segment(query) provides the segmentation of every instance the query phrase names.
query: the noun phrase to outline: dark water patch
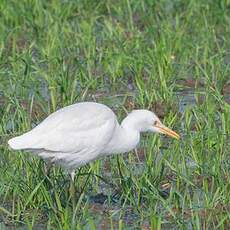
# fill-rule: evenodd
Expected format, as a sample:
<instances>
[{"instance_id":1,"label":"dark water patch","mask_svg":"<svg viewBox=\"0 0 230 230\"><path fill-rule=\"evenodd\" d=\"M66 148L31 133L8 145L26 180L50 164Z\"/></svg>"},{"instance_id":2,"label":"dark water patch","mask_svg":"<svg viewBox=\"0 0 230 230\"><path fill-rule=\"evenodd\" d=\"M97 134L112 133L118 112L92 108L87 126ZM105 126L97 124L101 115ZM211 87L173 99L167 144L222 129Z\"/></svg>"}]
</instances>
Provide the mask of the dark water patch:
<instances>
[{"instance_id":1,"label":"dark water patch","mask_svg":"<svg viewBox=\"0 0 230 230\"><path fill-rule=\"evenodd\" d=\"M179 103L178 102L179 108L179 112L183 114L184 114L185 110L188 104L191 108L191 106L195 106L196 105L196 101L195 97L194 92L193 90L187 90L185 91L177 92L176 95L178 99Z\"/></svg>"},{"instance_id":2,"label":"dark water patch","mask_svg":"<svg viewBox=\"0 0 230 230\"><path fill-rule=\"evenodd\" d=\"M196 79L190 78L186 78L188 79L178 79L176 82L176 84L180 87L182 91L187 88L193 89L198 88L203 88L205 85L204 81Z\"/></svg>"},{"instance_id":3,"label":"dark water patch","mask_svg":"<svg viewBox=\"0 0 230 230\"><path fill-rule=\"evenodd\" d=\"M115 203L113 204L117 203L116 195L118 194L115 193L111 195L107 195L103 193L99 193L94 195L89 196L89 201L90 203L103 204L107 202L111 203Z\"/></svg>"},{"instance_id":4,"label":"dark water patch","mask_svg":"<svg viewBox=\"0 0 230 230\"><path fill-rule=\"evenodd\" d=\"M119 227L120 221L122 221L122 226L127 226L129 230L130 229L137 228L137 226L144 225L147 227L151 227L150 226L147 221L142 221L142 223L140 223L141 219L135 208L132 207L127 205L124 207L118 206L116 205L110 206L103 204L89 204L87 208L91 211L90 212L95 219L95 222L97 222L97 229L110 229L111 227L111 222L114 229L118 229Z\"/></svg>"},{"instance_id":5,"label":"dark water patch","mask_svg":"<svg viewBox=\"0 0 230 230\"><path fill-rule=\"evenodd\" d=\"M222 93L224 95L230 95L230 82L228 83L227 83L223 86Z\"/></svg>"},{"instance_id":6,"label":"dark water patch","mask_svg":"<svg viewBox=\"0 0 230 230\"><path fill-rule=\"evenodd\" d=\"M223 87L222 91L221 92L224 98L224 101L229 104L230 104L230 82L227 82Z\"/></svg>"}]
</instances>

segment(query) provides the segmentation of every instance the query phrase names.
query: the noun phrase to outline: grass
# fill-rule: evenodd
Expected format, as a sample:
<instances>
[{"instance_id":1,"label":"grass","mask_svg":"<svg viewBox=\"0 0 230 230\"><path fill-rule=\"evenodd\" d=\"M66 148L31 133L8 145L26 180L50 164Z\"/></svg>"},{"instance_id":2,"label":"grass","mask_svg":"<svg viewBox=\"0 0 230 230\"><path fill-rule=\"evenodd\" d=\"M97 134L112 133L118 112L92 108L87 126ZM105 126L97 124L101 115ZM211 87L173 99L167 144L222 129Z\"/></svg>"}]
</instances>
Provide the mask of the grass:
<instances>
[{"instance_id":1,"label":"grass","mask_svg":"<svg viewBox=\"0 0 230 230\"><path fill-rule=\"evenodd\" d=\"M28 229L200 229L228 229L230 221L230 189L229 178L230 148L229 144L230 120L229 91L230 59L230 25L229 0L212 1L202 0L193 0L186 2L182 0L138 1L133 0L117 1L54 1L36 0L10 1L2 0L0 6L0 117L0 138L1 142L0 161L0 227L24 227ZM75 102L87 100L95 100L111 106L118 115L120 120L133 108L149 108L161 114L165 123L182 134L182 140L178 142L158 135L144 135L140 146L137 151L123 155L108 157L92 163L78 170L76 182L77 192L77 204L73 211L68 190L69 178L65 171L57 167L52 167L47 173L47 166L42 160L22 152L11 152L7 146L7 140L11 137L27 131L49 114L59 108Z\"/></svg>"}]
</instances>

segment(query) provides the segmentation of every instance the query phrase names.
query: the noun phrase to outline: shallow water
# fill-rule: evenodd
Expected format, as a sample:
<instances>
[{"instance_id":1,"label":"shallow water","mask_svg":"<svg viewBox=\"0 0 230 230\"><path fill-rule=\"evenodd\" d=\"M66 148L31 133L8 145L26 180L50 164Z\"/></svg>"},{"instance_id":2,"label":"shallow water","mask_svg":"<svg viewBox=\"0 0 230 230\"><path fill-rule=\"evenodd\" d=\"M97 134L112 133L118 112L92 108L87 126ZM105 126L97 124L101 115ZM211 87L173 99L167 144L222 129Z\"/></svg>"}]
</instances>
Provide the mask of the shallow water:
<instances>
[{"instance_id":1,"label":"shallow water","mask_svg":"<svg viewBox=\"0 0 230 230\"><path fill-rule=\"evenodd\" d=\"M194 92L193 90L188 90L184 91L181 91L176 93L177 99L178 97L178 109L181 114L183 114L184 113L187 106L191 107L196 105L196 101L195 97Z\"/></svg>"}]
</instances>

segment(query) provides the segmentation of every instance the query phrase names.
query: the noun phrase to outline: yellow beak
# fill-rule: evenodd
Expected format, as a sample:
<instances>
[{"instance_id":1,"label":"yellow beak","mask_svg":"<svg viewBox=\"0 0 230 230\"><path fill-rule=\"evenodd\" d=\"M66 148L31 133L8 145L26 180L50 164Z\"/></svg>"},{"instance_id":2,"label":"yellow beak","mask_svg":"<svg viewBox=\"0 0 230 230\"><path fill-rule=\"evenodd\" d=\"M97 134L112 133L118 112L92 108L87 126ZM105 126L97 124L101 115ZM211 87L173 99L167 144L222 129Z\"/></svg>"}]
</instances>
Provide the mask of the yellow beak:
<instances>
[{"instance_id":1,"label":"yellow beak","mask_svg":"<svg viewBox=\"0 0 230 230\"><path fill-rule=\"evenodd\" d=\"M154 126L157 127L160 131L160 132L169 136L177 139L178 140L180 139L180 135L175 132L167 127L161 124L158 124Z\"/></svg>"}]
</instances>

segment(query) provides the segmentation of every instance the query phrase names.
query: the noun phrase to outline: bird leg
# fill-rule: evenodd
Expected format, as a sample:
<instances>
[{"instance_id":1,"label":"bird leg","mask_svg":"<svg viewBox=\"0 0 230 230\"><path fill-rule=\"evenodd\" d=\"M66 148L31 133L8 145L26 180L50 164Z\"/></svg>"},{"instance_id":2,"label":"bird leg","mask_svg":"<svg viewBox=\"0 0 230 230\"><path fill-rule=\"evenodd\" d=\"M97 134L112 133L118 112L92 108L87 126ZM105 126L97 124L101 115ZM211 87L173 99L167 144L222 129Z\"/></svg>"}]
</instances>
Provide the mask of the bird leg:
<instances>
[{"instance_id":1,"label":"bird leg","mask_svg":"<svg viewBox=\"0 0 230 230\"><path fill-rule=\"evenodd\" d=\"M70 194L72 201L73 211L75 209L76 203L75 194L76 196L75 191L74 179L75 177L75 171L72 171L70 174L71 178L70 187Z\"/></svg>"}]
</instances>

